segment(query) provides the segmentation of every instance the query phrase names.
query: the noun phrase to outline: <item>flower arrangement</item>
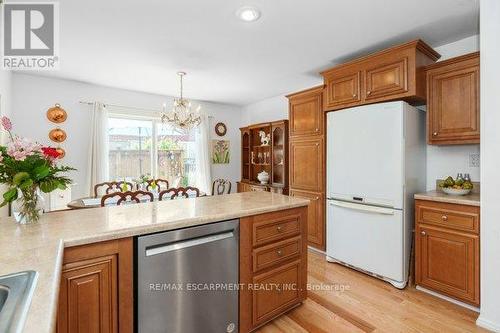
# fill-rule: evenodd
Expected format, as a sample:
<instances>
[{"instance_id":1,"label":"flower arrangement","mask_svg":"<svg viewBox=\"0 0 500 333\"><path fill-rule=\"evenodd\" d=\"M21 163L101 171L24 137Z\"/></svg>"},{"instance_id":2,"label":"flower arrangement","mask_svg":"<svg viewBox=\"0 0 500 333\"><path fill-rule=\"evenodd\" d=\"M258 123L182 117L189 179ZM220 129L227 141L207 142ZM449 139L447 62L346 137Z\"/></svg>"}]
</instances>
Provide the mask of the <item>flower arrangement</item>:
<instances>
[{"instance_id":1,"label":"flower arrangement","mask_svg":"<svg viewBox=\"0 0 500 333\"><path fill-rule=\"evenodd\" d=\"M15 201L20 200L20 211L16 219L22 223L37 222L44 208L38 205L40 200L39 190L48 193L58 189L64 189L71 183L71 179L61 174L76 169L66 166L59 166L56 162L60 154L55 148L43 146L26 138L23 138L12 134L12 124L9 118L5 117L1 117L1 123L4 130L8 132L10 140L6 146L0 146L0 183L6 184L8 188L3 194L3 201L0 206L1 207Z\"/></svg>"}]
</instances>

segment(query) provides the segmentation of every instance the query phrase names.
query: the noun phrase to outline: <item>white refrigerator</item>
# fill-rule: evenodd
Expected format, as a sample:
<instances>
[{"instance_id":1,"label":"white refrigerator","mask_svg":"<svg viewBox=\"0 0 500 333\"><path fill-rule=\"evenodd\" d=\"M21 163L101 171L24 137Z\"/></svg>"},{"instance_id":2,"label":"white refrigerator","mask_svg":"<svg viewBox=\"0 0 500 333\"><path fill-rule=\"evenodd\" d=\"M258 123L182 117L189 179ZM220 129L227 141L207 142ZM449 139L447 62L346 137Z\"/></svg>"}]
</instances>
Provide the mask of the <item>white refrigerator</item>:
<instances>
[{"instance_id":1,"label":"white refrigerator","mask_svg":"<svg viewBox=\"0 0 500 333\"><path fill-rule=\"evenodd\" d=\"M404 288L408 282L409 262L411 249L414 214L413 193L425 191L426 167L425 112L417 109L404 102L399 101L357 107L327 113L327 261L337 262L387 281L398 288Z\"/></svg>"}]
</instances>

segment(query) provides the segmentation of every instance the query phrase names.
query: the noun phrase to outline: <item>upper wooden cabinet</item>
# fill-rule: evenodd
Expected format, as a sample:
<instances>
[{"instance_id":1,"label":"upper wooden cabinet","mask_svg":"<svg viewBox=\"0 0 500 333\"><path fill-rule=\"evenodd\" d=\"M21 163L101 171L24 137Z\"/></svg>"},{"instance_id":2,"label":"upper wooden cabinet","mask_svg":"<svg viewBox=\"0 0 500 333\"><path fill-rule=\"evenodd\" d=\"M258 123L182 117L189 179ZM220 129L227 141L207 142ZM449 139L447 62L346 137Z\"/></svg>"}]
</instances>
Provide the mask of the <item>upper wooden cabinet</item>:
<instances>
[{"instance_id":1,"label":"upper wooden cabinet","mask_svg":"<svg viewBox=\"0 0 500 333\"><path fill-rule=\"evenodd\" d=\"M348 107L391 100L404 100L412 103L423 104L426 100L425 66L432 64L441 56L421 40L415 40L340 65L321 73L324 77L325 93L323 108L326 111L336 110Z\"/></svg>"},{"instance_id":2,"label":"upper wooden cabinet","mask_svg":"<svg viewBox=\"0 0 500 333\"><path fill-rule=\"evenodd\" d=\"M480 142L480 110L479 93L480 67L479 52L476 52L437 63L427 68L428 110L427 114L428 134L428 143L440 145L449 144L471 144Z\"/></svg>"},{"instance_id":3,"label":"upper wooden cabinet","mask_svg":"<svg viewBox=\"0 0 500 333\"><path fill-rule=\"evenodd\" d=\"M296 94L288 95L289 101L289 110L290 132L291 137L306 135L319 135L323 133L323 123L322 104L323 86L319 86Z\"/></svg>"}]
</instances>

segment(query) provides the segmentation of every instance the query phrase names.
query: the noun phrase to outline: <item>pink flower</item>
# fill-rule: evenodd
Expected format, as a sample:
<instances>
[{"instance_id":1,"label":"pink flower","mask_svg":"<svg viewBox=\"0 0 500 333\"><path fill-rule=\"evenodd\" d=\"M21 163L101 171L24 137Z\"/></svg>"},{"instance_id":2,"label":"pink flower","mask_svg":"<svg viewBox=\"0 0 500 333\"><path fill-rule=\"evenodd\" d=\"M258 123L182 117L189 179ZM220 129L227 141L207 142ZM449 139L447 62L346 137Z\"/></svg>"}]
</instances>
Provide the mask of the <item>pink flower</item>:
<instances>
[{"instance_id":1,"label":"pink flower","mask_svg":"<svg viewBox=\"0 0 500 333\"><path fill-rule=\"evenodd\" d=\"M8 117L4 116L1 119L1 121L2 125L5 130L10 132L12 129L12 125L11 121Z\"/></svg>"},{"instance_id":2,"label":"pink flower","mask_svg":"<svg viewBox=\"0 0 500 333\"><path fill-rule=\"evenodd\" d=\"M26 157L31 156L37 153L41 152L41 146L37 143L32 142L27 139L18 137L16 136L7 146L7 154L13 158L18 161L25 161Z\"/></svg>"},{"instance_id":3,"label":"pink flower","mask_svg":"<svg viewBox=\"0 0 500 333\"><path fill-rule=\"evenodd\" d=\"M2 162L4 158L3 155L0 154L0 162Z\"/></svg>"}]
</instances>

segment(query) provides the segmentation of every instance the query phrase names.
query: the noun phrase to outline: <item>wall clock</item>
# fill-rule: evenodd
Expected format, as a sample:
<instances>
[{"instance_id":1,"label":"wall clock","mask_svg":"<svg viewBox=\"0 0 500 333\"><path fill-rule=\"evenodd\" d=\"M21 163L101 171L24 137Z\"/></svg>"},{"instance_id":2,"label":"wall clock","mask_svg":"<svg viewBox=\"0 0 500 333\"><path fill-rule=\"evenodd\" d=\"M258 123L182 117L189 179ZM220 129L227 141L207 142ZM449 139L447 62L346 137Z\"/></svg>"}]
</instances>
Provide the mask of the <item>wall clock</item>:
<instances>
[{"instance_id":1,"label":"wall clock","mask_svg":"<svg viewBox=\"0 0 500 333\"><path fill-rule=\"evenodd\" d=\"M224 136L227 132L227 128L225 124L221 122L220 122L215 125L215 131L218 136Z\"/></svg>"}]
</instances>

